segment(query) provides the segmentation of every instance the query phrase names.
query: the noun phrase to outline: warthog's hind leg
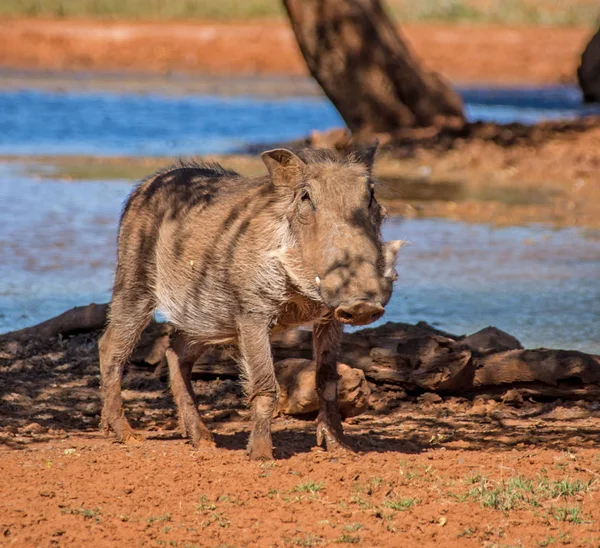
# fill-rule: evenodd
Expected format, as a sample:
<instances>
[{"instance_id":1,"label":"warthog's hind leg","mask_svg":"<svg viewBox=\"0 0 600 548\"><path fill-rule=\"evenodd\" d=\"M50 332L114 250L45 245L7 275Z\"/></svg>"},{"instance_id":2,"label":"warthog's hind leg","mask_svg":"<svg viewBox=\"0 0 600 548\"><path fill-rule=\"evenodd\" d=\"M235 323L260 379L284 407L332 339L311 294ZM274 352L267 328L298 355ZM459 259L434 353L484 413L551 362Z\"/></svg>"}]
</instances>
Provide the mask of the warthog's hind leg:
<instances>
[{"instance_id":1,"label":"warthog's hind leg","mask_svg":"<svg viewBox=\"0 0 600 548\"><path fill-rule=\"evenodd\" d=\"M125 303L117 296L111 305L111 317L109 325L99 341L99 353L103 402L101 421L101 428L106 433L113 431L119 441L128 443L141 441L141 437L133 431L125 417L121 391L121 383L124 367L141 333L151 318L153 307L150 300L139 300L135 303Z\"/></svg>"},{"instance_id":2,"label":"warthog's hind leg","mask_svg":"<svg viewBox=\"0 0 600 548\"><path fill-rule=\"evenodd\" d=\"M194 353L182 335L177 334L172 337L171 348L167 349L166 354L169 369L171 389L178 409L179 424L183 435L188 437L194 447L205 446L214 447L215 443L212 435L201 418L196 407L195 396L191 380L192 367L194 362L199 356L200 352Z\"/></svg>"}]
</instances>

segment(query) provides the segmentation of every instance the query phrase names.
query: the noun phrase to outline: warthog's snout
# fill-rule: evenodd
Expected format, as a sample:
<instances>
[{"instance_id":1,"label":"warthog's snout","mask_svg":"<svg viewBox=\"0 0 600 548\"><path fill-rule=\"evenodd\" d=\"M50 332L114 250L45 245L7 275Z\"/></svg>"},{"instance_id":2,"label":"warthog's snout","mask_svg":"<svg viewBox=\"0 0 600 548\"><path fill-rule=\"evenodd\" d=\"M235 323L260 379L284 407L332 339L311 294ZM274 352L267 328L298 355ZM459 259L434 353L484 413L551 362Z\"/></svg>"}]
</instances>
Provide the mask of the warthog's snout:
<instances>
[{"instance_id":1,"label":"warthog's snout","mask_svg":"<svg viewBox=\"0 0 600 548\"><path fill-rule=\"evenodd\" d=\"M360 301L356 301L349 304L344 304L337 307L334 312L334 317L342 323L356 326L369 324L377 320L384 314L385 310L383 306L378 302Z\"/></svg>"}]
</instances>

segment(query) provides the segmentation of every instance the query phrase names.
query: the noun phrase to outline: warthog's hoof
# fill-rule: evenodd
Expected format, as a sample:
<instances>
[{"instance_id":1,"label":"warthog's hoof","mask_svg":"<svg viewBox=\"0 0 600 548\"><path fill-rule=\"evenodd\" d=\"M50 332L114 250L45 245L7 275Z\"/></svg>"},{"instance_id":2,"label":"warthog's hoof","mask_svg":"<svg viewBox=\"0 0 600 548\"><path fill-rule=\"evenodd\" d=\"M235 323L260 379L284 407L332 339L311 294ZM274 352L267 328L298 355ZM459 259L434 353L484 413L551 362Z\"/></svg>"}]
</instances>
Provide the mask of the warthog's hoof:
<instances>
[{"instance_id":1,"label":"warthog's hoof","mask_svg":"<svg viewBox=\"0 0 600 548\"><path fill-rule=\"evenodd\" d=\"M118 442L132 445L141 444L144 440L143 435L133 430L126 419L123 414L121 414L115 417L108 417L103 413L100 424L100 428L103 434L108 435L113 431Z\"/></svg>"},{"instance_id":2,"label":"warthog's hoof","mask_svg":"<svg viewBox=\"0 0 600 548\"><path fill-rule=\"evenodd\" d=\"M250 459L257 461L270 461L274 460L272 451L264 451L252 450L248 450L247 453Z\"/></svg>"},{"instance_id":3,"label":"warthog's hoof","mask_svg":"<svg viewBox=\"0 0 600 548\"><path fill-rule=\"evenodd\" d=\"M250 440L247 450L247 454L251 460L266 461L273 460L273 451L272 444L270 440L255 440Z\"/></svg>"},{"instance_id":4,"label":"warthog's hoof","mask_svg":"<svg viewBox=\"0 0 600 548\"><path fill-rule=\"evenodd\" d=\"M216 449L216 444L211 434L207 437L202 437L194 439L194 437L190 438L190 442L195 449L203 450L207 450Z\"/></svg>"},{"instance_id":5,"label":"warthog's hoof","mask_svg":"<svg viewBox=\"0 0 600 548\"><path fill-rule=\"evenodd\" d=\"M354 449L349 445L343 433L334 431L335 429L322 422L318 422L317 427L317 445L326 448L328 452L345 453L355 453Z\"/></svg>"},{"instance_id":6,"label":"warthog's hoof","mask_svg":"<svg viewBox=\"0 0 600 548\"><path fill-rule=\"evenodd\" d=\"M182 432L183 437L187 437L194 448L198 449L202 448L207 449L216 447L216 445L212 434L198 415L194 409L194 413L180 417L180 429Z\"/></svg>"},{"instance_id":7,"label":"warthog's hoof","mask_svg":"<svg viewBox=\"0 0 600 548\"><path fill-rule=\"evenodd\" d=\"M130 430L126 435L121 441L128 445L138 445L142 444L145 440L144 436L140 433L134 431L134 430L130 429Z\"/></svg>"}]
</instances>

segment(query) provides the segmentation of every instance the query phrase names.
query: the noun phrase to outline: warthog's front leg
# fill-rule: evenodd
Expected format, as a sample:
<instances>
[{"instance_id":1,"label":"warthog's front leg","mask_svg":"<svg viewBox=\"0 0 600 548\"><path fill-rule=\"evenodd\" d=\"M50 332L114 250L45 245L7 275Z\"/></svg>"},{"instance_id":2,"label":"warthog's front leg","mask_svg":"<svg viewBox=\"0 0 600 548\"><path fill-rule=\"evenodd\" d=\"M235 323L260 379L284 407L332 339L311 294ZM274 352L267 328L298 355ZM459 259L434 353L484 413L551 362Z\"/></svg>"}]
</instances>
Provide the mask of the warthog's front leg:
<instances>
[{"instance_id":1,"label":"warthog's front leg","mask_svg":"<svg viewBox=\"0 0 600 548\"><path fill-rule=\"evenodd\" d=\"M271 434L271 422L278 399L279 389L275 374L269 337L269 319L253 314L247 314L238 320L238 328L239 360L245 386L245 390L252 407L252 428L247 449L248 454L252 460L273 460L273 450Z\"/></svg>"},{"instance_id":2,"label":"warthog's front leg","mask_svg":"<svg viewBox=\"0 0 600 548\"><path fill-rule=\"evenodd\" d=\"M351 450L346 441L343 431L338 402L338 386L337 359L343 326L338 322L334 320L324 324L318 324L314 326L313 335L313 350L316 363L316 384L319 401L319 413L317 421L317 444L321 446L325 444L328 450L342 449Z\"/></svg>"}]
</instances>

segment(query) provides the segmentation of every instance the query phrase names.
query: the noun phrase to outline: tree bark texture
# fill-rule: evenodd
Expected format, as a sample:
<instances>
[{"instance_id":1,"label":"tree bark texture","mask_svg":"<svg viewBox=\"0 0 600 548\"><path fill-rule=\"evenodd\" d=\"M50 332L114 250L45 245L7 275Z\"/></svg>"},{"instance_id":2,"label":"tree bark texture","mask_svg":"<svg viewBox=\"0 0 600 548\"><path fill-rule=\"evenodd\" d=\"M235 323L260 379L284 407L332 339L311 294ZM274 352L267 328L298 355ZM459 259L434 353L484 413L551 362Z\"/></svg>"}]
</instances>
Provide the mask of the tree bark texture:
<instances>
[{"instance_id":1,"label":"tree bark texture","mask_svg":"<svg viewBox=\"0 0 600 548\"><path fill-rule=\"evenodd\" d=\"M462 126L465 121L462 100L439 75L423 69L385 12L379 0L283 0L301 51L312 75L322 88L359 142L384 134L392 134L402 128L440 126Z\"/></svg>"}]
</instances>

